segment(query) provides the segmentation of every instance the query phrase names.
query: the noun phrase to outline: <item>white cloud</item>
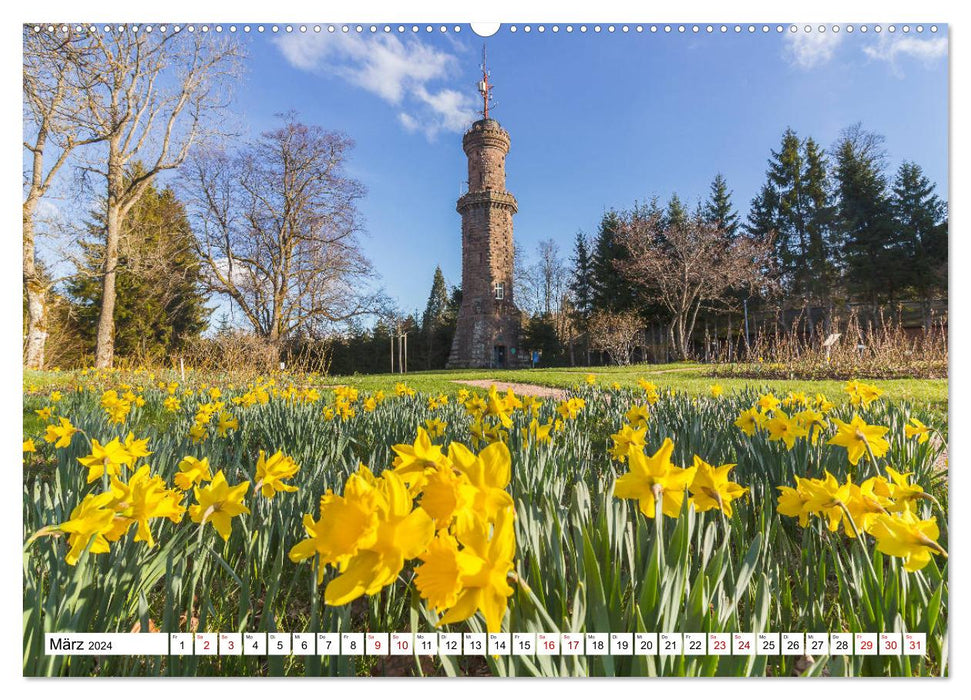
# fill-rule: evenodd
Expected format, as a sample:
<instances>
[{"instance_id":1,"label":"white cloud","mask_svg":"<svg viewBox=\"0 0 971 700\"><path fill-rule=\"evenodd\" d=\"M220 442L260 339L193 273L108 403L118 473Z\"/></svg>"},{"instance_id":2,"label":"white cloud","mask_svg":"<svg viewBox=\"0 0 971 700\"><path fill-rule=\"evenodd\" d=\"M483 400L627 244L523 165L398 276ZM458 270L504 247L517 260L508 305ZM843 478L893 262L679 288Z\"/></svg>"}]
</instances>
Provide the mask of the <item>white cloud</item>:
<instances>
[{"instance_id":1,"label":"white cloud","mask_svg":"<svg viewBox=\"0 0 971 700\"><path fill-rule=\"evenodd\" d=\"M366 36L348 33L320 34L291 33L276 37L274 41L288 62L298 69L337 75L351 83L376 95L393 106L408 108L397 115L403 127L410 132L421 131L431 140L441 130L460 132L475 118L475 101L471 94L440 86L457 68L456 56L413 39L403 40L393 35Z\"/></svg>"},{"instance_id":2,"label":"white cloud","mask_svg":"<svg viewBox=\"0 0 971 700\"><path fill-rule=\"evenodd\" d=\"M402 112L398 115L399 120L406 131L414 132L420 129L420 125L418 121L408 113Z\"/></svg>"},{"instance_id":3,"label":"white cloud","mask_svg":"<svg viewBox=\"0 0 971 700\"><path fill-rule=\"evenodd\" d=\"M894 72L900 74L900 69L896 59L900 57L907 57L917 59L925 64L929 64L947 55L948 49L948 40L944 37L934 37L920 38L909 35L896 35L882 34L875 44L863 48L864 53L872 59L888 63Z\"/></svg>"},{"instance_id":4,"label":"white cloud","mask_svg":"<svg viewBox=\"0 0 971 700\"><path fill-rule=\"evenodd\" d=\"M827 62L832 58L836 48L841 42L844 35L841 33L830 31L821 32L815 29L809 32L803 31L801 27L798 31L786 34L786 54L791 63L803 69L809 69Z\"/></svg>"}]
</instances>

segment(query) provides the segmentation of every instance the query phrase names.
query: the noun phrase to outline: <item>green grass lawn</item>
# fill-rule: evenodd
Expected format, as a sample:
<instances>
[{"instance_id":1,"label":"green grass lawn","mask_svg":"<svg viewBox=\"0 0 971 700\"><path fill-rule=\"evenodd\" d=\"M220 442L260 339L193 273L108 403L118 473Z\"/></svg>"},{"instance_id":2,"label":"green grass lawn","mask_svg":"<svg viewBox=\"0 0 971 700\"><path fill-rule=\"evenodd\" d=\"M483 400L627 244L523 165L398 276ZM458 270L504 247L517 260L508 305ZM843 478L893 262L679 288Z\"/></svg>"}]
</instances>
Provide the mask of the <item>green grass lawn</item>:
<instances>
[{"instance_id":1,"label":"green grass lawn","mask_svg":"<svg viewBox=\"0 0 971 700\"><path fill-rule=\"evenodd\" d=\"M391 389L396 382L403 381L419 391L453 394L462 387L458 380L481 379L521 383L560 388L569 388L584 382L586 374L594 374L598 385L610 387L615 381L623 387L636 386L638 379L644 378L657 384L659 388L685 392L692 395L707 395L712 384L720 384L726 393L743 390L750 387L767 388L775 392L801 391L814 394L820 391L837 403L845 398L844 381L766 380L715 378L708 376L710 369L708 365L693 363L672 363L663 365L645 364L622 367L564 368L509 370L462 370L415 372L406 375L394 374L339 376L326 378L329 384L350 384L365 390ZM888 400L905 400L930 406L936 411L947 413L948 380L896 379L866 381L883 389Z\"/></svg>"},{"instance_id":2,"label":"green grass lawn","mask_svg":"<svg viewBox=\"0 0 971 700\"><path fill-rule=\"evenodd\" d=\"M720 384L727 394L748 388L767 389L782 395L790 391L826 394L830 400L841 404L847 398L843 390L845 382L837 380L816 381L802 380L758 380L709 377L710 366L696 363L672 363L662 365L644 364L621 367L550 368L513 370L442 370L396 374L330 376L320 379L323 385L349 384L366 391L392 390L397 382L403 381L416 390L427 393L444 393L453 395L464 386L458 381L473 379L520 383L567 389L583 383L587 374L594 374L598 385L610 387L615 381L623 387L634 387L641 377L653 382L662 390L670 389L693 395L707 395L712 384ZM886 400L899 401L904 400L923 405L946 421L948 405L948 380L895 379L866 381L883 389ZM24 372L24 385L37 385L40 394L63 384L70 374L61 372ZM177 372L159 372L159 377L171 374L173 379L178 379ZM25 411L25 421L35 417Z\"/></svg>"}]
</instances>

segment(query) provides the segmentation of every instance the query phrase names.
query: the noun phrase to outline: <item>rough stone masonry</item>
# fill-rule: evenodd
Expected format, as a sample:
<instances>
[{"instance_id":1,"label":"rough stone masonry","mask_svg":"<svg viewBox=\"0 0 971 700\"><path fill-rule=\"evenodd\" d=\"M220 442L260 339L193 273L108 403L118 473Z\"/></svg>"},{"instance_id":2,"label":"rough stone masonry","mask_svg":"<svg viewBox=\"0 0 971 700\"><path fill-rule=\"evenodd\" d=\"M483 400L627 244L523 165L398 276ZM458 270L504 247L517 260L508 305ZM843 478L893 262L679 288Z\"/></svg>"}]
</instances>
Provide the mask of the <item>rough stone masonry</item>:
<instances>
[{"instance_id":1,"label":"rough stone masonry","mask_svg":"<svg viewBox=\"0 0 971 700\"><path fill-rule=\"evenodd\" d=\"M468 159L468 191L458 199L457 210L462 216L462 303L459 311L456 330L447 366L451 368L516 367L528 364L519 345L522 315L515 305L513 295L513 216L517 211L517 199L505 189L505 159L510 147L510 136L495 119L485 118L475 122L463 137L463 147Z\"/></svg>"}]
</instances>

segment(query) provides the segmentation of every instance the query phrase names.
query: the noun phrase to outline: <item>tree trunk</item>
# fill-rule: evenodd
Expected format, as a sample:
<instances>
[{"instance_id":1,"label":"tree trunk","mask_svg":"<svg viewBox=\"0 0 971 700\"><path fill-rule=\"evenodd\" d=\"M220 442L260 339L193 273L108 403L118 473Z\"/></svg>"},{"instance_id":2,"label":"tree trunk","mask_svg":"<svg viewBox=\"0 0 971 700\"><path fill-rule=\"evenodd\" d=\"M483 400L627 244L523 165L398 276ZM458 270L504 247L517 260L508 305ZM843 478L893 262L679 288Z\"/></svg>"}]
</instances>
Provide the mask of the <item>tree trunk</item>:
<instances>
[{"instance_id":1,"label":"tree trunk","mask_svg":"<svg viewBox=\"0 0 971 700\"><path fill-rule=\"evenodd\" d=\"M685 360L683 346L683 334L679 325L679 320L675 317L671 322L668 332L670 344L676 360Z\"/></svg>"},{"instance_id":2,"label":"tree trunk","mask_svg":"<svg viewBox=\"0 0 971 700\"><path fill-rule=\"evenodd\" d=\"M116 281L121 220L120 206L110 195L106 219L106 240L103 267L103 280L101 305L96 340L95 367L101 369L110 368L113 362L114 344L114 311L116 300Z\"/></svg>"},{"instance_id":3,"label":"tree trunk","mask_svg":"<svg viewBox=\"0 0 971 700\"><path fill-rule=\"evenodd\" d=\"M33 224L33 207L25 205L23 215L23 280L27 301L27 335L25 353L25 364L27 369L40 370L44 368L47 327L46 288L36 270Z\"/></svg>"}]
</instances>

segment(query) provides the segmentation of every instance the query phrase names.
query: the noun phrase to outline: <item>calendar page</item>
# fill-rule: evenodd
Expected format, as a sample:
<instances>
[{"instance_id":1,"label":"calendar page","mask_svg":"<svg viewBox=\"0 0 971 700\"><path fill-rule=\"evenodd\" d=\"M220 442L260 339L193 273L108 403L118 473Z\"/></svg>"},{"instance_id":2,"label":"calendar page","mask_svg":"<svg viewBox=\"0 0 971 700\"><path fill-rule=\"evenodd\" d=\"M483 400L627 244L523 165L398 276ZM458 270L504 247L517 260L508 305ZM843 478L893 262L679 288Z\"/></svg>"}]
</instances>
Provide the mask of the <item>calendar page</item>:
<instances>
[{"instance_id":1,"label":"calendar page","mask_svg":"<svg viewBox=\"0 0 971 700\"><path fill-rule=\"evenodd\" d=\"M30 677L785 677L938 677L949 675L949 436L948 413L949 27L948 22L498 22L240 22L223 10L220 22L28 22L23 25L23 675Z\"/></svg>"}]
</instances>

